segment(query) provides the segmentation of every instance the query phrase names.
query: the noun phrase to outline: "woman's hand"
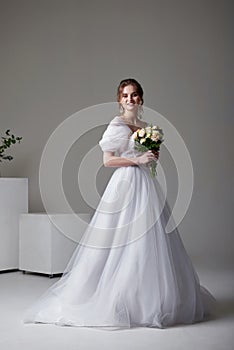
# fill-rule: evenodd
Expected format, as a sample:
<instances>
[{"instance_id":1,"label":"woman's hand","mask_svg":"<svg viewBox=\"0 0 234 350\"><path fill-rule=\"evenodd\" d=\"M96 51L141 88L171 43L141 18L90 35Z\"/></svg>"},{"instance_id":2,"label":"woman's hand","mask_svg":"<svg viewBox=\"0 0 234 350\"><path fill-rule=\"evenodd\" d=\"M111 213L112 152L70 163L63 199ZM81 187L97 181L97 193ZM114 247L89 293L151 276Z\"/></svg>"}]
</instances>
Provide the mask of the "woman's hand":
<instances>
[{"instance_id":1,"label":"woman's hand","mask_svg":"<svg viewBox=\"0 0 234 350\"><path fill-rule=\"evenodd\" d=\"M144 152L142 155L137 157L137 164L142 165L146 164L154 160L156 161L159 157L159 152L157 151L147 150L149 151Z\"/></svg>"}]
</instances>

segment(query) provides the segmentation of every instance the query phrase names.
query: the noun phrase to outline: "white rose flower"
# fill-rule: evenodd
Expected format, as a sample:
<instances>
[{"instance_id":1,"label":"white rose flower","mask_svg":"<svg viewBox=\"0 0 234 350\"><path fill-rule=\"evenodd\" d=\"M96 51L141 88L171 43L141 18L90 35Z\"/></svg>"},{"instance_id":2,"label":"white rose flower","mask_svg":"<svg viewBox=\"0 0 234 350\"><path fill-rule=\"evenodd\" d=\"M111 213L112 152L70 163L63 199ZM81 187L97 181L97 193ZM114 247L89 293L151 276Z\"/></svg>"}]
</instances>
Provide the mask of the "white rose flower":
<instances>
[{"instance_id":1,"label":"white rose flower","mask_svg":"<svg viewBox=\"0 0 234 350\"><path fill-rule=\"evenodd\" d=\"M155 136L159 135L159 131L155 130L152 132L152 136L157 137Z\"/></svg>"},{"instance_id":2,"label":"white rose flower","mask_svg":"<svg viewBox=\"0 0 234 350\"><path fill-rule=\"evenodd\" d=\"M144 137L145 133L145 131L146 130L142 129L138 132L139 137Z\"/></svg>"},{"instance_id":3,"label":"white rose flower","mask_svg":"<svg viewBox=\"0 0 234 350\"><path fill-rule=\"evenodd\" d=\"M140 141L141 145L142 144L146 141L146 138L142 138Z\"/></svg>"},{"instance_id":4,"label":"white rose flower","mask_svg":"<svg viewBox=\"0 0 234 350\"><path fill-rule=\"evenodd\" d=\"M159 136L158 135L156 136L151 137L151 140L157 142L159 140Z\"/></svg>"},{"instance_id":5,"label":"white rose flower","mask_svg":"<svg viewBox=\"0 0 234 350\"><path fill-rule=\"evenodd\" d=\"M133 133L133 138L134 140L138 138L138 134L137 131Z\"/></svg>"}]
</instances>

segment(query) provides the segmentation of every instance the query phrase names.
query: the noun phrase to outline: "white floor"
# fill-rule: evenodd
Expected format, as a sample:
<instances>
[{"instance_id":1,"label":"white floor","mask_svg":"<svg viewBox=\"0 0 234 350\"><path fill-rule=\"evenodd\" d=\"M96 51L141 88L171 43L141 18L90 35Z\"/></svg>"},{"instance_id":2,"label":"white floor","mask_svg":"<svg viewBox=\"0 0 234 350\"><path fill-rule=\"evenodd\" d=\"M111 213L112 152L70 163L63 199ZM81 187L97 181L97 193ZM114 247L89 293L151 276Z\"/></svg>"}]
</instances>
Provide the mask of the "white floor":
<instances>
[{"instance_id":1,"label":"white floor","mask_svg":"<svg viewBox=\"0 0 234 350\"><path fill-rule=\"evenodd\" d=\"M57 278L51 279L45 276L29 274L23 275L21 271L2 273L0 275L0 349L5 350L22 349L26 350L47 349L53 350L92 349L98 350L103 349L113 350L120 349L175 350L198 350L233 350L234 338L234 280L233 272L225 270L215 271L198 271L201 283L208 288L217 299L217 308L214 317L208 321L192 325L171 327L167 329L137 328L121 330L104 330L92 328L68 327L61 327L53 325L33 324L23 324L22 320L22 316L27 307L32 303L52 284L57 280Z\"/></svg>"}]
</instances>

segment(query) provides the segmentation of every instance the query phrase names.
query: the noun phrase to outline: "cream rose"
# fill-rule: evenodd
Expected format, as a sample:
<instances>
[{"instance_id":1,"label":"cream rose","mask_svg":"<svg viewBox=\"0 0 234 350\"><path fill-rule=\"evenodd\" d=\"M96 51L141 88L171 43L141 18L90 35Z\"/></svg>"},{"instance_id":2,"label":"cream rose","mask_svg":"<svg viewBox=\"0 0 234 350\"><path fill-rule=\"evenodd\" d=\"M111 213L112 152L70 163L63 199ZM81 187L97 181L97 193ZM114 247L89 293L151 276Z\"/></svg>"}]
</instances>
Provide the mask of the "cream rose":
<instances>
[{"instance_id":1,"label":"cream rose","mask_svg":"<svg viewBox=\"0 0 234 350\"><path fill-rule=\"evenodd\" d=\"M151 134L151 130L152 132L151 127L146 127L145 129L147 134Z\"/></svg>"},{"instance_id":2,"label":"cream rose","mask_svg":"<svg viewBox=\"0 0 234 350\"><path fill-rule=\"evenodd\" d=\"M155 130L153 130L152 135L153 137L157 137L155 136L159 135L159 131Z\"/></svg>"},{"instance_id":3,"label":"cream rose","mask_svg":"<svg viewBox=\"0 0 234 350\"><path fill-rule=\"evenodd\" d=\"M138 133L139 137L144 137L145 133L146 133L144 129L141 129Z\"/></svg>"}]
</instances>

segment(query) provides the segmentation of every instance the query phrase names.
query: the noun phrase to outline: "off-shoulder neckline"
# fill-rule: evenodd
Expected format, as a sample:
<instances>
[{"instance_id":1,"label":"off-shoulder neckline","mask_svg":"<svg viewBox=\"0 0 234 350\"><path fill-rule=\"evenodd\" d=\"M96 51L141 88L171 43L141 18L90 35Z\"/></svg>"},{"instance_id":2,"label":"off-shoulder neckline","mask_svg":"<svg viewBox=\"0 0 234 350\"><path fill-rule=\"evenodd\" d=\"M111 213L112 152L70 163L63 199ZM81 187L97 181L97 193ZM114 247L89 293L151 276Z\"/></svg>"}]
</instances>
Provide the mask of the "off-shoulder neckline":
<instances>
[{"instance_id":1,"label":"off-shoulder neckline","mask_svg":"<svg viewBox=\"0 0 234 350\"><path fill-rule=\"evenodd\" d=\"M121 117L117 115L116 118L117 118L122 121L123 124L129 129L133 132L135 131L131 129L127 124ZM146 128L148 125L147 121L146 123L146 127L145 125ZM144 127L140 127L139 125L138 130L140 128L144 128Z\"/></svg>"}]
</instances>

